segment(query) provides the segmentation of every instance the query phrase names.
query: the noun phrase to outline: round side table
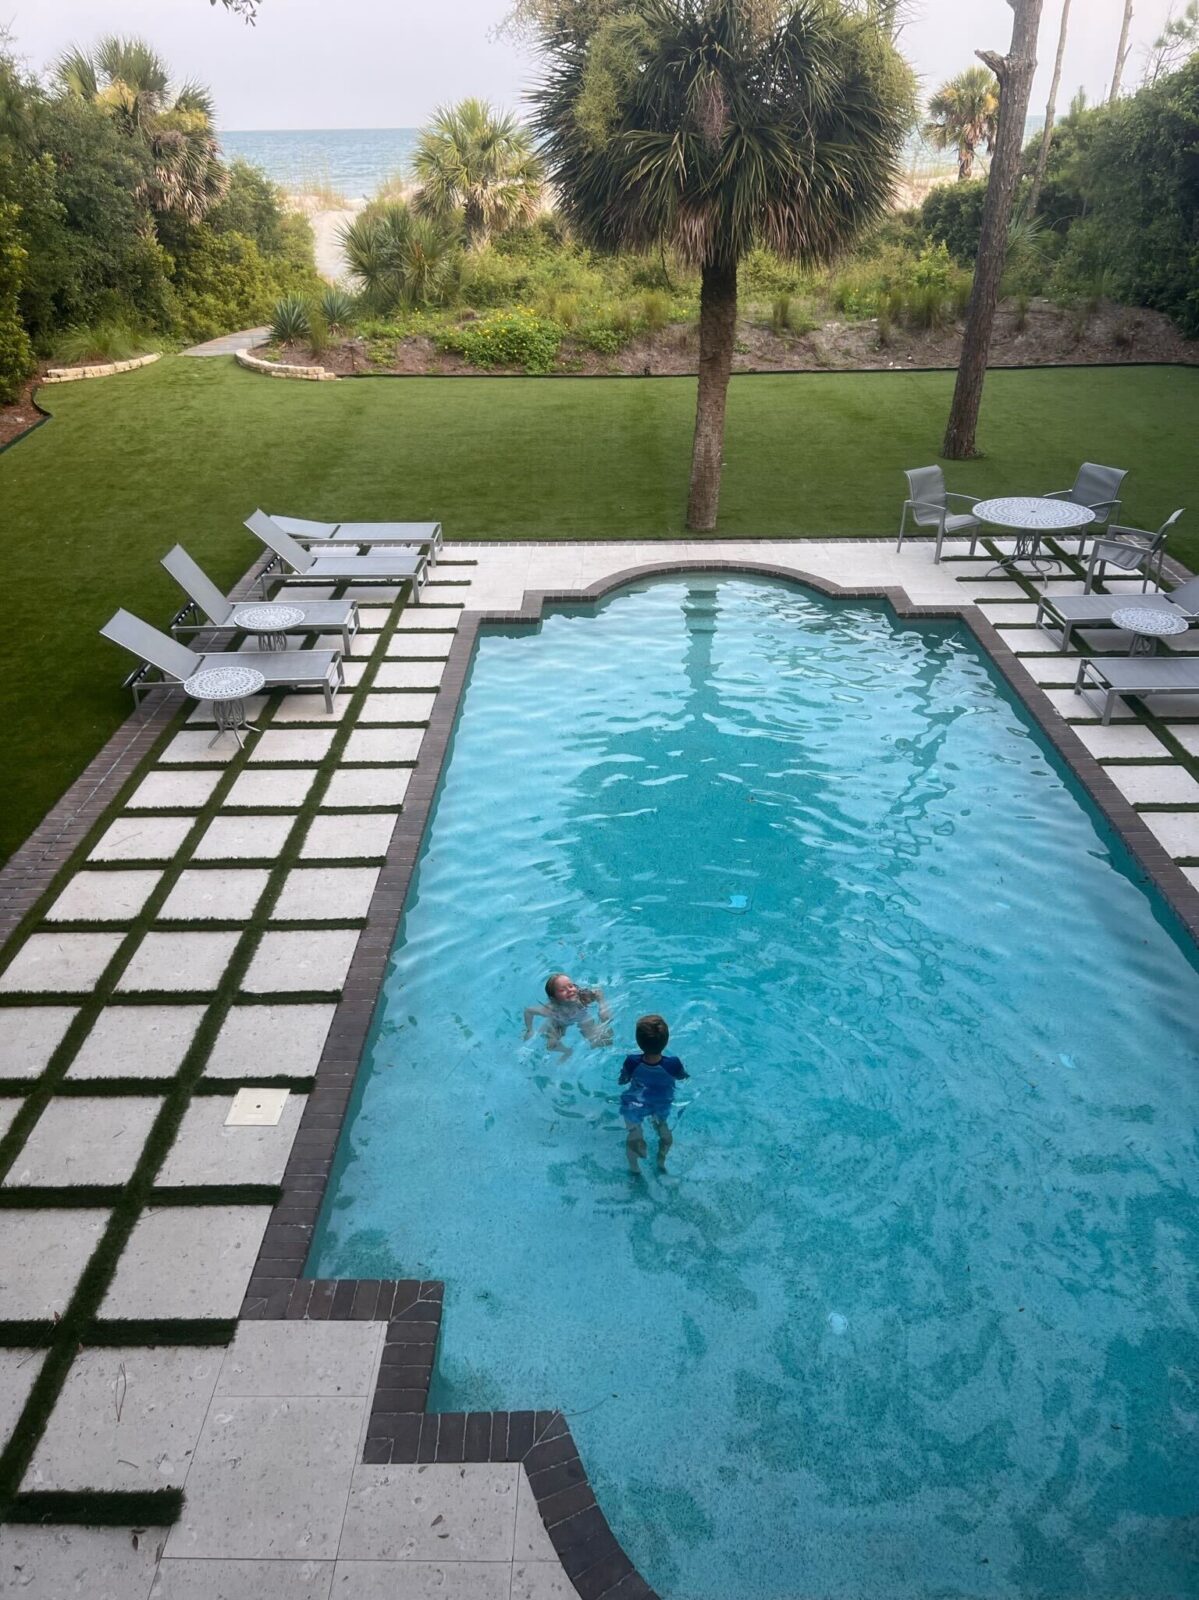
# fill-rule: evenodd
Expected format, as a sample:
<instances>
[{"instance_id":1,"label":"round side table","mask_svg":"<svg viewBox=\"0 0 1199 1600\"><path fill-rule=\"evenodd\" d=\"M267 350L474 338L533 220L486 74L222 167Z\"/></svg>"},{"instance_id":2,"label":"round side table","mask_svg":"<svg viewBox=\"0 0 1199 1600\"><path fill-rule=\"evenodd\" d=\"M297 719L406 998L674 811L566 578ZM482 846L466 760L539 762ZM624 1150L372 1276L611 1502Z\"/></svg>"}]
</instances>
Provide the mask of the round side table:
<instances>
[{"instance_id":1,"label":"round side table","mask_svg":"<svg viewBox=\"0 0 1199 1600\"><path fill-rule=\"evenodd\" d=\"M304 613L301 609L280 604L267 603L238 607L233 613L231 620L232 625L245 631L257 635L260 647L268 651L281 651L289 648L285 630L296 626L303 621Z\"/></svg>"},{"instance_id":2,"label":"round side table","mask_svg":"<svg viewBox=\"0 0 1199 1600\"><path fill-rule=\"evenodd\" d=\"M242 734L258 731L247 723L245 703L246 698L261 691L265 684L265 676L254 668L238 666L204 668L190 677L183 683L184 691L199 701L207 700L212 703L218 732L209 743L209 748L227 732L232 732L239 745L243 745Z\"/></svg>"},{"instance_id":3,"label":"round side table","mask_svg":"<svg viewBox=\"0 0 1199 1600\"><path fill-rule=\"evenodd\" d=\"M1160 639L1187 633L1189 625L1185 617L1162 608L1141 607L1132 604L1112 612L1112 622L1115 627L1133 634L1129 656L1152 655L1158 652Z\"/></svg>"}]
</instances>

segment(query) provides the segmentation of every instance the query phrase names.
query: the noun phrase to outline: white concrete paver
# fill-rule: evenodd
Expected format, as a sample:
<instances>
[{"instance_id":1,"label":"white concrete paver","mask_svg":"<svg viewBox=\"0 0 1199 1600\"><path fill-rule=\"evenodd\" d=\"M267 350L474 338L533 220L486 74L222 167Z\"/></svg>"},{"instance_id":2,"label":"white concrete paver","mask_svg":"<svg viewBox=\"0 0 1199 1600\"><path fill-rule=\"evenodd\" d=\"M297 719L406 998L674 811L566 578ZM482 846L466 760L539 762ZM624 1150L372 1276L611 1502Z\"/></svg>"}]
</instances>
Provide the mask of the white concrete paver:
<instances>
[{"instance_id":1,"label":"white concrete paver","mask_svg":"<svg viewBox=\"0 0 1199 1600\"><path fill-rule=\"evenodd\" d=\"M148 774L126 804L129 810L185 809L198 810L207 802L221 778L219 771L210 769L202 771L185 771L155 770Z\"/></svg>"},{"instance_id":2,"label":"white concrete paver","mask_svg":"<svg viewBox=\"0 0 1199 1600\"><path fill-rule=\"evenodd\" d=\"M189 730L179 732L158 759L165 764L225 765L239 752L236 741L231 738L220 739L214 744L209 730Z\"/></svg>"},{"instance_id":3,"label":"white concrete paver","mask_svg":"<svg viewBox=\"0 0 1199 1600\"><path fill-rule=\"evenodd\" d=\"M0 1236L0 1320L45 1320L66 1310L80 1275L107 1225L109 1212L101 1208L80 1209L6 1210Z\"/></svg>"},{"instance_id":4,"label":"white concrete paver","mask_svg":"<svg viewBox=\"0 0 1199 1600\"><path fill-rule=\"evenodd\" d=\"M109 827L90 853L88 859L92 861L169 861L175 857L194 824L194 817L161 817L134 815L120 818Z\"/></svg>"},{"instance_id":5,"label":"white concrete paver","mask_svg":"<svg viewBox=\"0 0 1199 1600\"><path fill-rule=\"evenodd\" d=\"M170 1530L166 1548L169 1556L327 1560L337 1556L345 1505L343 1489L357 1455L366 1398L302 1397L287 1398L224 1398L211 1409L189 1472L181 1518Z\"/></svg>"},{"instance_id":6,"label":"white concrete paver","mask_svg":"<svg viewBox=\"0 0 1199 1600\"><path fill-rule=\"evenodd\" d=\"M301 867L293 870L288 874L271 915L273 921L349 920L366 917L379 873L378 867L349 868Z\"/></svg>"},{"instance_id":7,"label":"white concrete paver","mask_svg":"<svg viewBox=\"0 0 1199 1600\"><path fill-rule=\"evenodd\" d=\"M456 1562L377 1561L373 1562L338 1560L331 1594L339 1600L393 1600L402 1595L402 1600L471 1600L511 1600L512 1568L509 1563L476 1561Z\"/></svg>"},{"instance_id":8,"label":"white concrete paver","mask_svg":"<svg viewBox=\"0 0 1199 1600\"><path fill-rule=\"evenodd\" d=\"M395 825L396 817L389 813L362 813L355 815L318 815L312 820L300 852L300 857L305 860L336 860L381 859L385 856Z\"/></svg>"},{"instance_id":9,"label":"white concrete paver","mask_svg":"<svg viewBox=\"0 0 1199 1600\"><path fill-rule=\"evenodd\" d=\"M162 1105L157 1097L124 1095L108 1097L72 1097L51 1099L35 1123L4 1180L3 1187L122 1184L128 1181L141 1155L147 1135Z\"/></svg>"},{"instance_id":10,"label":"white concrete paver","mask_svg":"<svg viewBox=\"0 0 1199 1600\"><path fill-rule=\"evenodd\" d=\"M101 1318L229 1318L237 1315L270 1212L268 1206L157 1206L146 1209L134 1227L100 1311Z\"/></svg>"},{"instance_id":11,"label":"white concrete paver","mask_svg":"<svg viewBox=\"0 0 1199 1600\"><path fill-rule=\"evenodd\" d=\"M6 1007L3 1014L3 1026L0 1030L0 1079L27 1079L40 1074L64 1036L78 1010L74 1007L39 1006L35 1007Z\"/></svg>"},{"instance_id":12,"label":"white concrete paver","mask_svg":"<svg viewBox=\"0 0 1199 1600\"><path fill-rule=\"evenodd\" d=\"M315 1073L335 1008L329 1004L300 1004L286 1005L239 1005L231 1008L221 1028L205 1068L206 1077L235 1079L287 1075L304 1078Z\"/></svg>"},{"instance_id":13,"label":"white concrete paver","mask_svg":"<svg viewBox=\"0 0 1199 1600\"><path fill-rule=\"evenodd\" d=\"M86 994L91 991L122 942L123 935L115 933L32 934L0 977L0 992L54 992Z\"/></svg>"},{"instance_id":14,"label":"white concrete paver","mask_svg":"<svg viewBox=\"0 0 1199 1600\"><path fill-rule=\"evenodd\" d=\"M182 871L158 913L161 921L245 921L253 915L269 879L267 868L206 868Z\"/></svg>"},{"instance_id":15,"label":"white concrete paver","mask_svg":"<svg viewBox=\"0 0 1199 1600\"><path fill-rule=\"evenodd\" d=\"M524 1469L518 1464L469 1464L461 1466L355 1466L338 1553L343 1560L427 1560L512 1561L517 1483Z\"/></svg>"},{"instance_id":16,"label":"white concrete paver","mask_svg":"<svg viewBox=\"0 0 1199 1600\"><path fill-rule=\"evenodd\" d=\"M102 1347L82 1350L75 1358L49 1422L21 1485L24 1490L143 1490L182 1485L213 1394L225 1351L219 1346Z\"/></svg>"},{"instance_id":17,"label":"white concrete paver","mask_svg":"<svg viewBox=\"0 0 1199 1600\"><path fill-rule=\"evenodd\" d=\"M432 715L435 699L434 693L416 693L409 691L368 693L364 698L358 719L359 724L427 722Z\"/></svg>"},{"instance_id":18,"label":"white concrete paver","mask_svg":"<svg viewBox=\"0 0 1199 1600\"><path fill-rule=\"evenodd\" d=\"M152 932L145 935L117 984L118 992L158 992L187 991L201 992L216 989L240 937L236 932Z\"/></svg>"},{"instance_id":19,"label":"white concrete paver","mask_svg":"<svg viewBox=\"0 0 1199 1600\"><path fill-rule=\"evenodd\" d=\"M102 1010L65 1075L71 1080L139 1077L168 1078L178 1070L206 1010L203 1005L111 1005Z\"/></svg>"},{"instance_id":20,"label":"white concrete paver","mask_svg":"<svg viewBox=\"0 0 1199 1600\"><path fill-rule=\"evenodd\" d=\"M226 808L285 807L296 809L304 803L316 777L315 770L288 769L284 770L244 771L238 775L223 803Z\"/></svg>"},{"instance_id":21,"label":"white concrete paver","mask_svg":"<svg viewBox=\"0 0 1199 1600\"><path fill-rule=\"evenodd\" d=\"M444 672L444 662L438 660L416 661L385 661L379 665L374 681L374 688L381 690L418 690L435 689L440 685Z\"/></svg>"},{"instance_id":22,"label":"white concrete paver","mask_svg":"<svg viewBox=\"0 0 1199 1600\"><path fill-rule=\"evenodd\" d=\"M75 1526L27 1526L0 1523L0 1594L26 1600L147 1600L154 1574L161 1533L158 1529L142 1530L135 1543L128 1528L82 1528Z\"/></svg>"},{"instance_id":23,"label":"white concrete paver","mask_svg":"<svg viewBox=\"0 0 1199 1600\"><path fill-rule=\"evenodd\" d=\"M373 1397L385 1326L382 1322L243 1322L227 1351L216 1390L218 1397Z\"/></svg>"},{"instance_id":24,"label":"white concrete paver","mask_svg":"<svg viewBox=\"0 0 1199 1600\"><path fill-rule=\"evenodd\" d=\"M1173 857L1199 857L1199 812L1142 812L1142 819Z\"/></svg>"},{"instance_id":25,"label":"white concrete paver","mask_svg":"<svg viewBox=\"0 0 1199 1600\"><path fill-rule=\"evenodd\" d=\"M393 809L402 805L411 776L411 768L376 768L348 769L334 771L320 804L322 808L345 807L385 807Z\"/></svg>"},{"instance_id":26,"label":"white concrete paver","mask_svg":"<svg viewBox=\"0 0 1199 1600\"><path fill-rule=\"evenodd\" d=\"M348 763L368 763L391 764L416 760L425 732L423 728L371 728L354 730L350 735L345 747L344 760Z\"/></svg>"},{"instance_id":27,"label":"white concrete paver","mask_svg":"<svg viewBox=\"0 0 1199 1600\"><path fill-rule=\"evenodd\" d=\"M326 709L323 694L298 692L285 696L274 711L271 721L271 728L283 728L295 724L311 724L326 728L341 722L349 710L350 704L349 696L343 691L335 699L331 710ZM360 673L362 664L358 664L353 670ZM347 686L354 687L347 675ZM351 663L344 663L348 673ZM340 638L335 648L340 649Z\"/></svg>"},{"instance_id":28,"label":"white concrete paver","mask_svg":"<svg viewBox=\"0 0 1199 1600\"><path fill-rule=\"evenodd\" d=\"M4 1448L14 1429L45 1357L45 1351L41 1349L11 1348L0 1348L0 1451Z\"/></svg>"},{"instance_id":29,"label":"white concrete paver","mask_svg":"<svg viewBox=\"0 0 1199 1600\"><path fill-rule=\"evenodd\" d=\"M328 1600L334 1569L333 1561L313 1561L190 1559L164 1559L160 1564L149 1600Z\"/></svg>"},{"instance_id":30,"label":"white concrete paver","mask_svg":"<svg viewBox=\"0 0 1199 1600\"><path fill-rule=\"evenodd\" d=\"M159 1187L225 1184L276 1184L281 1180L307 1097L289 1093L279 1123L273 1126L228 1127L224 1125L232 1104L232 1097L204 1095L194 1097L186 1110L177 1137L160 1170L156 1181Z\"/></svg>"},{"instance_id":31,"label":"white concrete paver","mask_svg":"<svg viewBox=\"0 0 1199 1600\"><path fill-rule=\"evenodd\" d=\"M304 727L269 727L253 742L249 758L252 763L282 763L287 762L317 764L326 759L335 731L330 728Z\"/></svg>"},{"instance_id":32,"label":"white concrete paver","mask_svg":"<svg viewBox=\"0 0 1199 1600\"><path fill-rule=\"evenodd\" d=\"M1149 758L1162 759L1167 753L1164 746L1149 729L1140 725L1135 726L1101 725L1079 725L1074 731L1090 753L1098 759L1136 759Z\"/></svg>"},{"instance_id":33,"label":"white concrete paver","mask_svg":"<svg viewBox=\"0 0 1199 1600\"><path fill-rule=\"evenodd\" d=\"M295 821L294 815L240 814L222 815L213 819L199 841L194 854L194 860L273 860L283 849Z\"/></svg>"},{"instance_id":34,"label":"white concrete paver","mask_svg":"<svg viewBox=\"0 0 1199 1600\"><path fill-rule=\"evenodd\" d=\"M1189 805L1199 803L1199 783L1175 763L1166 763L1151 766L1109 767L1108 774L1130 801L1135 804L1160 804Z\"/></svg>"},{"instance_id":35,"label":"white concrete paver","mask_svg":"<svg viewBox=\"0 0 1199 1600\"><path fill-rule=\"evenodd\" d=\"M344 982L359 936L358 930L296 930L292 931L269 931L262 936L243 983L245 993L321 992L339 990Z\"/></svg>"},{"instance_id":36,"label":"white concrete paver","mask_svg":"<svg viewBox=\"0 0 1199 1600\"><path fill-rule=\"evenodd\" d=\"M162 876L160 868L128 871L80 871L70 881L46 914L46 920L52 922L79 921L117 922L130 921L139 914Z\"/></svg>"}]
</instances>

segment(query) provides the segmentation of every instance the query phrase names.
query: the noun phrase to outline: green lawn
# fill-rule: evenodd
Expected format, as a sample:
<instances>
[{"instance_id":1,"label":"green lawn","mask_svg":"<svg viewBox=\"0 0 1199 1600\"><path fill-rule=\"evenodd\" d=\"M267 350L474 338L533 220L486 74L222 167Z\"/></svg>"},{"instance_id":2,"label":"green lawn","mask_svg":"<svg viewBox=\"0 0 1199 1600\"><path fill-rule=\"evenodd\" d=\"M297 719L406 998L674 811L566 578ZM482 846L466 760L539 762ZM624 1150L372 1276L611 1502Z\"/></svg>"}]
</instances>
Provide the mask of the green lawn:
<instances>
[{"instance_id":1,"label":"green lawn","mask_svg":"<svg viewBox=\"0 0 1199 1600\"><path fill-rule=\"evenodd\" d=\"M135 373L42 391L55 418L0 456L5 622L0 637L5 752L11 776L0 818L0 854L11 852L128 713L129 697L117 687L129 660L95 633L119 603L163 623L180 598L156 560L178 539L226 586L246 569L258 548L240 522L255 506L316 518L440 518L450 538L670 538L683 532L694 379L408 379L313 384L270 382L223 361L175 358ZM732 536L878 535L896 527L903 488L901 469L936 459L953 374L901 373L740 376L732 384L720 532ZM979 494L1065 487L1083 457L1130 466L1125 517L1147 527L1181 504L1195 507L1174 553L1199 563L1199 370L1129 368L993 373L988 381L980 439L986 459L948 467L950 487Z\"/></svg>"}]
</instances>

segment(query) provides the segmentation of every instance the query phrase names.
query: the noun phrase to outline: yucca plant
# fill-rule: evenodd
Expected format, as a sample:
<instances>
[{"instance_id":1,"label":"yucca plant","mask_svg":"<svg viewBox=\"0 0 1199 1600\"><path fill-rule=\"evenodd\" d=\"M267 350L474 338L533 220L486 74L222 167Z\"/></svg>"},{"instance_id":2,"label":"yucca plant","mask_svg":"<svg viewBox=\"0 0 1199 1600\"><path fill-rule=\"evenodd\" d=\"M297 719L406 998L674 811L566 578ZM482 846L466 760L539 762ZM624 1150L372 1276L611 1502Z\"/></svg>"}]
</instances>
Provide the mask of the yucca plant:
<instances>
[{"instance_id":1,"label":"yucca plant","mask_svg":"<svg viewBox=\"0 0 1199 1600\"><path fill-rule=\"evenodd\" d=\"M356 319L356 306L353 297L337 285L328 285L320 297L319 310L330 334L343 334L351 329Z\"/></svg>"},{"instance_id":2,"label":"yucca plant","mask_svg":"<svg viewBox=\"0 0 1199 1600\"><path fill-rule=\"evenodd\" d=\"M307 303L302 296L294 294L285 297L276 304L271 321L271 335L273 340L279 343L299 343L308 337L310 330L310 315Z\"/></svg>"}]
</instances>

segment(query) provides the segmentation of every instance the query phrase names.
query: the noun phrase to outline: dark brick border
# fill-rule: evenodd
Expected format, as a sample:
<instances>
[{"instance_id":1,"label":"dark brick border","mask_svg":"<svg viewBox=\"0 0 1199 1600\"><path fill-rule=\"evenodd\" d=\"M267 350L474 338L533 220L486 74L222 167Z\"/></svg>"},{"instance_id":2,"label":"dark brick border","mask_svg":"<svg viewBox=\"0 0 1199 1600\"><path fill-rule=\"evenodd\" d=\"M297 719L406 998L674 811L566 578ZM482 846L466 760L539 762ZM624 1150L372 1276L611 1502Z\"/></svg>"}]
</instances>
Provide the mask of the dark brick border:
<instances>
[{"instance_id":1,"label":"dark brick border","mask_svg":"<svg viewBox=\"0 0 1199 1600\"><path fill-rule=\"evenodd\" d=\"M527 591L518 611L462 611L421 751L384 863L283 1179L283 1194L268 1223L241 1314L246 1319L387 1320L385 1343L362 1456L365 1463L519 1462L524 1465L551 1541L581 1600L655 1600L654 1592L635 1569L602 1515L565 1417L559 1412L428 1413L426 1408L443 1308L443 1284L428 1281L314 1280L301 1277L352 1090L440 779L480 627L486 623L538 625L547 606L589 603L645 578L714 571L777 579L837 599L885 600L900 619L963 622L1186 928L1199 943L1199 893L975 605L916 605L901 587L850 587L756 559L698 559L648 563L619 571L579 591Z\"/></svg>"}]
</instances>

